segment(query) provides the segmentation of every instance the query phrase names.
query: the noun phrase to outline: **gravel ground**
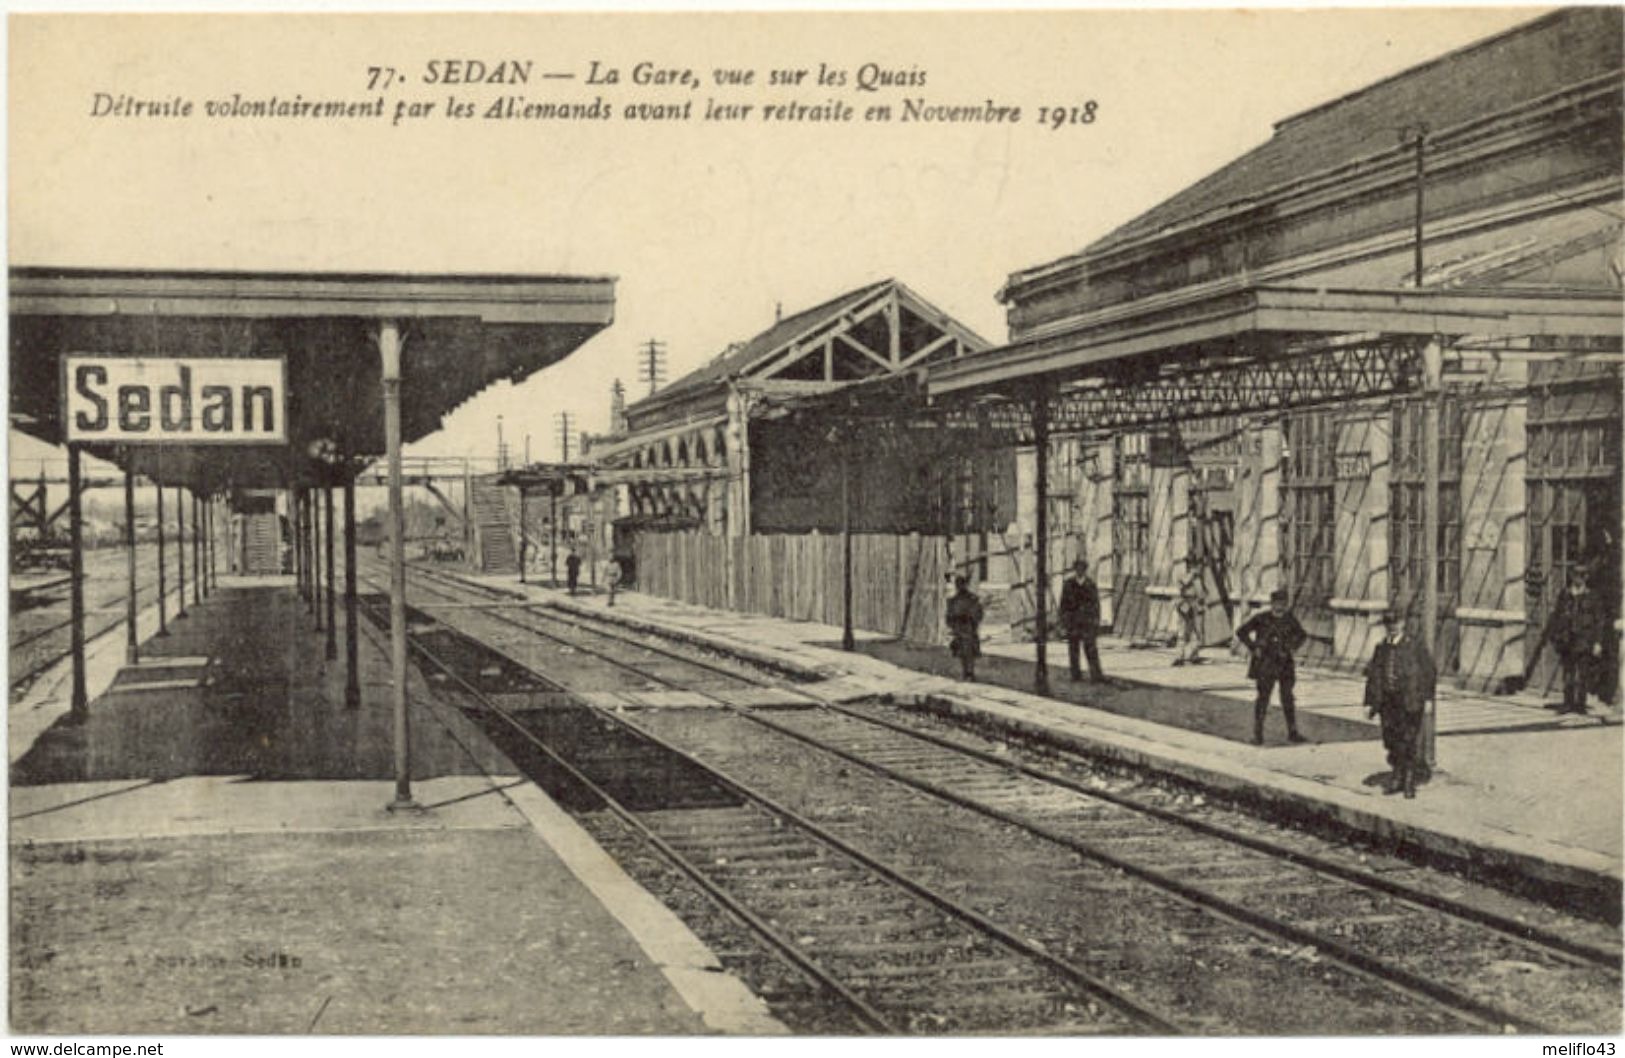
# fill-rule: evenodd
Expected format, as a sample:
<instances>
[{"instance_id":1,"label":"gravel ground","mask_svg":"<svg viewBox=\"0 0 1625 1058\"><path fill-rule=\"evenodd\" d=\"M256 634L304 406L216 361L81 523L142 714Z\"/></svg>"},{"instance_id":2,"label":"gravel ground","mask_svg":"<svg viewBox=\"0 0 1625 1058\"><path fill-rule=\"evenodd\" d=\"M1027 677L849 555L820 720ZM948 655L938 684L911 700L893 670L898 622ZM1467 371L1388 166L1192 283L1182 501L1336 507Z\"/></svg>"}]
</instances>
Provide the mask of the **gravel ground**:
<instances>
[{"instance_id":1,"label":"gravel ground","mask_svg":"<svg viewBox=\"0 0 1625 1058\"><path fill-rule=\"evenodd\" d=\"M526 829L472 831L223 837L14 847L11 851L11 1027L29 1033L188 1034L192 1033L529 1034L686 1034L706 1031L617 923L578 888L548 850ZM559 886L538 886L537 878L557 878Z\"/></svg>"},{"instance_id":2,"label":"gravel ground","mask_svg":"<svg viewBox=\"0 0 1625 1058\"><path fill-rule=\"evenodd\" d=\"M1133 983L1145 1000L1193 1019L1205 1031L1294 1033L1467 1031L1467 1025L1413 1003L1321 960L1315 952L1260 938L1206 914L1183 907L1105 869L1081 863L1075 855L1009 827L981 819L874 778L861 770L724 715L649 711L634 718L683 745L704 749L704 756L874 852L922 875L1056 950L1074 953L1084 964ZM1549 972L1544 994L1526 972L1501 975L1524 1007L1556 1018L1556 1023L1576 1030L1602 1028L1595 1003L1573 1003L1563 974ZM1501 960L1483 960L1492 976ZM1148 935L1161 938L1156 945L1141 942Z\"/></svg>"}]
</instances>

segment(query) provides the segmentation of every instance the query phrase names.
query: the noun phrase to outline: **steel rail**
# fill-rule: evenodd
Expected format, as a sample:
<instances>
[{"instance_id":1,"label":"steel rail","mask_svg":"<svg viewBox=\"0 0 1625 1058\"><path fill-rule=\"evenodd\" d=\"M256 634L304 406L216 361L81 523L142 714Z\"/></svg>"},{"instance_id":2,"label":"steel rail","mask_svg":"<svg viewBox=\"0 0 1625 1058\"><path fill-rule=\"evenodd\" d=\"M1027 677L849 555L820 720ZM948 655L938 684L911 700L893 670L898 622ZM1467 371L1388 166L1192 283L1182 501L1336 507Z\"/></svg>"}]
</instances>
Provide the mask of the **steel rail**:
<instances>
[{"instance_id":1,"label":"steel rail","mask_svg":"<svg viewBox=\"0 0 1625 1058\"><path fill-rule=\"evenodd\" d=\"M1454 901L1448 898L1257 835L1247 834L1109 791L1094 789L1064 775L1021 762L1005 760L992 753L879 717L866 715L841 704L825 701L823 707L859 721L882 727L1093 798L1268 855L1275 856L1316 872L1377 890L1434 911L1448 914L1487 928L1534 947L1549 949L1549 953L1573 964L1601 968L1621 975L1621 953L1580 942L1491 911Z\"/></svg>"},{"instance_id":2,"label":"steel rail","mask_svg":"<svg viewBox=\"0 0 1625 1058\"><path fill-rule=\"evenodd\" d=\"M1188 1034L1177 1022L1080 968L1028 942L974 910L956 902L851 844L767 796L618 714L602 710L592 711L698 768L719 784L775 815L781 816L824 843L954 918L959 919L1030 960L1045 965L1097 997L1155 1029L1171 1034ZM544 683L578 700L582 693L519 659L509 659ZM503 615L492 614L524 631L558 640ZM543 751L575 775L581 774L550 749ZM438 668L465 686L470 686L434 658ZM427 657L432 657L420 643L413 645ZM648 831L649 840L664 844L658 836ZM542 746L532 733L526 732L526 737Z\"/></svg>"},{"instance_id":3,"label":"steel rail","mask_svg":"<svg viewBox=\"0 0 1625 1058\"><path fill-rule=\"evenodd\" d=\"M48 669L70 656L72 648L54 652L18 676L9 678L8 690L13 691L36 679ZM27 633L18 639L8 643L8 653L13 654L50 636L70 629L72 622L71 618ZM86 636L87 645L124 625L128 618L122 613ZM104 612L126 602L127 594L121 594L98 608L96 612ZM138 585L136 596L138 603L142 595L156 591L156 583ZM167 598L180 589L165 592Z\"/></svg>"},{"instance_id":4,"label":"steel rail","mask_svg":"<svg viewBox=\"0 0 1625 1058\"><path fill-rule=\"evenodd\" d=\"M467 695L503 722L601 802L612 814L687 876L711 898L769 944L784 959L816 983L830 990L852 1009L866 1027L884 1033L896 1034L899 1030L861 998L851 993L846 987L708 877L683 854L641 821L633 811L627 808L517 720L510 711L503 708L440 659L437 655L414 637L408 640L411 649L454 683ZM548 677L536 674L543 682L569 694L568 690ZM381 619L374 606L362 606L374 621Z\"/></svg>"},{"instance_id":5,"label":"steel rail","mask_svg":"<svg viewBox=\"0 0 1625 1058\"><path fill-rule=\"evenodd\" d=\"M1076 853L1140 879L1233 923L1275 939L1314 948L1327 960L1414 998L1425 1000L1499 1032L1510 1024L1523 1032L1554 1036L1556 1030L1505 1012L1329 938L1259 912L1185 882L1161 870L1140 864L1032 819L978 801L936 783L919 779L763 717L748 715L757 723L899 783L995 820L1018 827Z\"/></svg>"},{"instance_id":6,"label":"steel rail","mask_svg":"<svg viewBox=\"0 0 1625 1058\"><path fill-rule=\"evenodd\" d=\"M1313 948L1338 965L1415 998L1422 999L1501 1032L1508 1024L1522 1031L1541 1033L1549 1030L1333 940L1248 909L1150 868L1146 868L1033 822L894 771L700 691L691 691L746 719L833 754L926 793L1023 829L1139 878L1255 932ZM1366 886L1505 935L1516 942L1548 950L1565 961L1592 963L1619 974L1617 957L1479 909L1469 907L1296 850L1182 817L1169 811L1089 789L1043 770L1014 764L947 741L858 714L809 694L827 709L865 723L872 723L1041 781L1053 783L1080 795L1117 805L1326 874L1350 884ZM628 642L746 682L751 680L721 667L599 629L583 629L604 638ZM675 688L675 682L577 643L568 644L638 675ZM569 641L503 614L491 613L490 617L562 644ZM507 595L501 591L442 576L452 583L489 594ZM617 715L617 720L641 732L637 726Z\"/></svg>"},{"instance_id":7,"label":"steel rail","mask_svg":"<svg viewBox=\"0 0 1625 1058\"><path fill-rule=\"evenodd\" d=\"M901 733L1093 798L1268 855L1288 860L1302 867L1394 896L1416 905L1482 926L1571 962L1605 969L1617 976L1621 974L1621 953L1564 937L1552 931L1440 895L1261 836L1246 834L1218 824L1193 818L1113 792L1093 789L1052 771L999 758L993 754L881 718L869 716L820 696L814 687L798 690L825 708L864 722ZM759 686L774 686L702 659L690 657L600 628L589 628L592 633L627 642ZM677 688L675 683L615 659L605 658L646 678ZM771 723L752 713L715 698L717 704L772 727ZM491 594L507 594L442 575L438 578ZM555 609L543 601L529 607ZM562 641L559 637L537 630L537 634ZM604 624L604 619L592 617L587 619Z\"/></svg>"}]
</instances>

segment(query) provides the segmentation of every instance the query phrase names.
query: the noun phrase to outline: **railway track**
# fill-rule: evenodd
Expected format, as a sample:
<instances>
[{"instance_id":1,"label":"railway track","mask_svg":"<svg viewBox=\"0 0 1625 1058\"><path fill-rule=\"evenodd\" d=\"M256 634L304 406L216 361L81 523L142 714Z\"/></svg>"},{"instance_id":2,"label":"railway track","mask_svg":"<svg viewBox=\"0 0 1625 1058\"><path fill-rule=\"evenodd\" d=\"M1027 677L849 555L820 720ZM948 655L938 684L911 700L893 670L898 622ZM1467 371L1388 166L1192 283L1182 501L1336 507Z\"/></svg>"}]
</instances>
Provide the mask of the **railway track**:
<instances>
[{"instance_id":1,"label":"railway track","mask_svg":"<svg viewBox=\"0 0 1625 1058\"><path fill-rule=\"evenodd\" d=\"M816 689L809 689L808 709L742 710L727 700L732 692L765 686L742 665L700 657L571 614L568 623L525 606L458 610L500 627L487 633L498 649L523 658L525 636L571 652L570 673L617 670L643 683L710 696L722 720L665 724L616 715L613 722L670 750L725 768L731 776L750 772L764 745L741 734L747 727L856 766L873 777L1067 850L1096 870L1131 879L1163 906L1197 912L1229 944L1237 930L1362 982L1400 1007L1393 1021L1411 1031L1546 1032L1592 1024L1602 1009L1617 1018L1620 961L1617 940L1576 939L1412 884L1268 838L1113 793L1083 779L1023 763L893 718L883 708L816 703ZM427 581L448 600L504 598L502 592L414 569L420 585ZM1246 1031L1248 1027L1195 1020L1196 1031ZM773 774L757 767L752 781L771 785ZM791 857L779 882L799 876ZM559 691L590 696L553 679ZM1516 980L1494 969L1517 966Z\"/></svg>"},{"instance_id":2,"label":"railway track","mask_svg":"<svg viewBox=\"0 0 1625 1058\"><path fill-rule=\"evenodd\" d=\"M802 978L802 988L781 988L771 997L775 1009L805 1022L829 1018L824 1006L840 1004L850 1021L844 1028L889 1033L956 1032L1059 1032L1071 1034L1180 1033L1180 1024L817 825L761 792L567 698L566 686L534 672L522 679L498 671L466 641L452 647L444 631L426 630L420 619L412 647L430 669L508 731L519 748L539 757L526 771L567 776L576 793L615 815ZM542 709L514 707L533 687L556 693ZM388 622L384 608L375 596L366 609L375 622Z\"/></svg>"}]
</instances>

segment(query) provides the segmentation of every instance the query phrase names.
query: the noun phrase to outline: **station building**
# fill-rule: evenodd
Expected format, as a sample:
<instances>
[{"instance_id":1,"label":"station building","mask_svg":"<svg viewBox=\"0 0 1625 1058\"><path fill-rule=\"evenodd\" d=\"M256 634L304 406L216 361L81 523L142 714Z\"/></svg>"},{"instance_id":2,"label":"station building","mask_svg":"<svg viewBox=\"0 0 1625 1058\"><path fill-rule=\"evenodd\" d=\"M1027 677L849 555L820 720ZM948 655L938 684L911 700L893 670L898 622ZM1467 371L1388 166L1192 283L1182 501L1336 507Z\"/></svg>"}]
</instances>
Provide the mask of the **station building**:
<instances>
[{"instance_id":1,"label":"station building","mask_svg":"<svg viewBox=\"0 0 1625 1058\"><path fill-rule=\"evenodd\" d=\"M847 526L859 537L855 561L859 583L886 586L858 604L858 626L935 639L941 583L949 560L941 532L946 504L965 511L958 528L970 533L1015 521L1014 456L1007 450L995 456L948 452L930 430L908 439L888 429L884 446L844 415L807 414L807 401L890 381L987 349L991 344L893 278L860 287L786 317L747 340L731 344L708 363L624 410L624 435L596 439L589 450L598 490L616 493L616 549L634 569L641 589L706 605L838 622L841 597L840 533Z\"/></svg>"},{"instance_id":2,"label":"station building","mask_svg":"<svg viewBox=\"0 0 1625 1058\"><path fill-rule=\"evenodd\" d=\"M1186 335L1217 333L1208 320L1248 320L1198 351L1204 363L1249 355L1249 341L1279 318L1313 315L1321 332L1309 344L1433 342L1441 355L1437 641L1441 672L1465 687L1496 690L1553 684L1558 666L1541 633L1571 572L1585 566L1619 617L1621 532L1621 356L1617 332L1622 269L1622 11L1586 7L1545 16L1276 123L1270 140L1072 255L1014 272L998 296L1007 308L1011 343L976 360L1018 365L1110 348L1123 378L1156 372L1198 354ZM1052 598L1072 557L1091 559L1117 635L1151 641L1173 638L1182 579L1199 568L1207 602L1206 641L1217 644L1282 585L1311 636L1310 659L1345 670L1364 665L1390 604L1422 614L1424 445L1420 396L1351 400L1318 408L1173 422L1165 428L1073 432L1050 442L1048 508ZM1036 521L1033 452L1019 460L1020 525L1030 535ZM1483 318L1479 335L1462 316Z\"/></svg>"}]
</instances>

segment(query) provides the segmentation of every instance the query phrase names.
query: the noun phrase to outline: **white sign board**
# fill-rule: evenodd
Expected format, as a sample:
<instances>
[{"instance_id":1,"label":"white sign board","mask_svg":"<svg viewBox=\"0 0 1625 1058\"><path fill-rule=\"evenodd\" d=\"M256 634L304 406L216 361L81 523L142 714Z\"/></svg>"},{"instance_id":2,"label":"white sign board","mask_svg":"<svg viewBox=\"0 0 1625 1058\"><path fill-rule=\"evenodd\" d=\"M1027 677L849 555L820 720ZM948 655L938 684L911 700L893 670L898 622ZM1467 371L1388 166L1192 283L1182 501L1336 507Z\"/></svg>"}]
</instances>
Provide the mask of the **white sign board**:
<instances>
[{"instance_id":1,"label":"white sign board","mask_svg":"<svg viewBox=\"0 0 1625 1058\"><path fill-rule=\"evenodd\" d=\"M63 358L64 423L68 442L135 444L183 443L187 444L286 443L286 383L283 359L188 358L127 358L77 353Z\"/></svg>"}]
</instances>

